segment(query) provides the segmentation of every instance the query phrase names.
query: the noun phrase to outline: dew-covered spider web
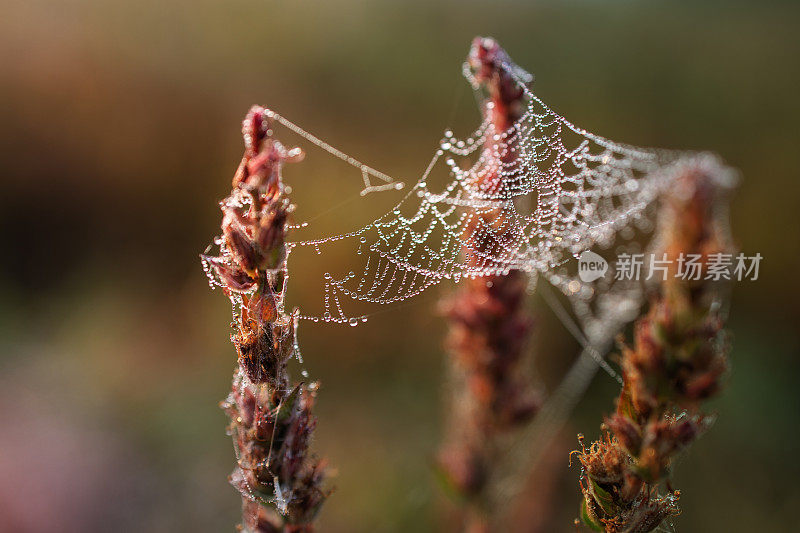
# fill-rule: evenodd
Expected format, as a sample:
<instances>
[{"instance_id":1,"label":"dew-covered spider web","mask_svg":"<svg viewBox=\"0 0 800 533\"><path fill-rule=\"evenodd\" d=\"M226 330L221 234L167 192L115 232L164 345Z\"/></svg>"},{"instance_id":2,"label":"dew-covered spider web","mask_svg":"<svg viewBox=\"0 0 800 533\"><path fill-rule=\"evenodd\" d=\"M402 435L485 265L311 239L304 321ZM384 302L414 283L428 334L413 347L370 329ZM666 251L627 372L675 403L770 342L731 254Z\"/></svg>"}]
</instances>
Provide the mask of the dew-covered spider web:
<instances>
[{"instance_id":1,"label":"dew-covered spider web","mask_svg":"<svg viewBox=\"0 0 800 533\"><path fill-rule=\"evenodd\" d=\"M296 319L357 325L369 315L355 310L354 303L382 306L410 300L444 281L500 275L516 269L528 273L533 287L540 274L567 296L589 336L615 326L632 312L625 291L604 279L592 284L577 281L575 259L588 248L606 248L621 237L629 237L651 225L645 212L662 190L669 186L688 156L682 152L638 148L611 141L580 128L551 109L529 89L532 76L508 60L500 65L523 90L524 112L505 132L496 130L491 118L493 102L486 100L482 123L468 136L460 138L447 129L426 169L392 210L351 232L286 243L289 252L310 248L324 265L326 252L332 247L347 248L359 265L348 272L324 272L320 308L296 310ZM275 112L267 111L272 120L358 170L365 186L360 194L403 188L403 182L364 164L313 135ZM479 86L467 62L462 71L475 90ZM207 268L212 284L218 284L212 270Z\"/></svg>"},{"instance_id":2,"label":"dew-covered spider web","mask_svg":"<svg viewBox=\"0 0 800 533\"><path fill-rule=\"evenodd\" d=\"M289 243L290 251L308 247L324 258L327 248L346 245L360 258L360 268L345 272L326 272L320 312L302 312L298 318L355 325L364 317L349 310L350 302L384 305L406 301L445 281L505 274L514 268L530 273L533 279L541 273L571 297L590 298L593 289L572 283L574 276L565 275L562 267L588 248L609 245L621 229L642 220L643 213L669 181L678 153L636 148L612 142L581 129L553 111L528 89L529 75L511 63L503 65L524 91L525 112L507 131L496 131L488 117L468 137L458 138L448 129L426 169L394 209L351 232ZM333 148L275 113L271 114L276 121L361 170L364 182L363 194L377 190L399 188L401 182L371 168ZM431 182L432 174L444 170L448 179L438 187ZM463 70L468 81L477 86L467 65ZM484 116L491 116L492 101L487 101ZM369 178L377 178L381 183L375 186Z\"/></svg>"},{"instance_id":3,"label":"dew-covered spider web","mask_svg":"<svg viewBox=\"0 0 800 533\"><path fill-rule=\"evenodd\" d=\"M653 226L646 212L663 190L670 187L682 167L713 156L629 146L605 139L573 124L550 108L530 90L532 76L509 60L498 64L523 91L524 113L507 129L499 132L491 119L493 102L484 98L483 121L465 138L446 130L427 167L393 209L353 231L286 243L289 255L303 249L312 251L324 266L326 254L333 248L354 258L356 266L346 272L324 271L319 308L294 310L294 319L358 325L379 307L410 300L442 282L501 275L517 269L528 273L532 289L541 275L569 299L586 341L606 338L634 316L641 300L639 284L613 282L606 276L588 284L578 280L576 258L586 250L593 249L601 254L613 244L625 252L625 245L641 246L636 237ZM266 112L274 122L356 169L363 179L362 197L372 192L403 189L403 182L373 168L339 150L273 111ZM466 80L477 90L479 85L467 61L462 68ZM220 284L211 268L206 268L213 286Z\"/></svg>"}]
</instances>

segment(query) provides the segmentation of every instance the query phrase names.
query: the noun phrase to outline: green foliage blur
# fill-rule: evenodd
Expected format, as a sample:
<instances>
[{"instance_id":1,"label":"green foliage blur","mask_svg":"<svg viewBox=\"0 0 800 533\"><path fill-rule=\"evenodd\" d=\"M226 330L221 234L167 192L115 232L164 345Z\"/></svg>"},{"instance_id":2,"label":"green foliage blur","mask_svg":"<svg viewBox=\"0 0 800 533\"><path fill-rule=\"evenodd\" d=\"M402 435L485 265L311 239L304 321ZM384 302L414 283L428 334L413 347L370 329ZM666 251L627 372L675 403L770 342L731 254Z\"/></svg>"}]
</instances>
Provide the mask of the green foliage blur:
<instances>
[{"instance_id":1,"label":"green foliage blur","mask_svg":"<svg viewBox=\"0 0 800 533\"><path fill-rule=\"evenodd\" d=\"M711 405L719 420L676 466L675 484L682 492L678 531L788 531L796 520L800 414L798 410L800 271L798 143L800 139L800 5L792 2L477 1L145 0L4 0L0 20L0 218L5 237L0 279L0 530L20 532L69 531L231 531L239 515L239 497L225 481L235 459L218 403L227 393L235 358L229 337L230 307L221 292L210 292L198 258L220 225L216 202L226 194L241 153L240 120L254 102L271 108L369 164L397 176L419 176L446 126L465 133L479 118L460 67L473 36L492 35L536 78L534 89L554 109L589 130L628 144L715 151L743 175L732 208L733 231L742 251L764 255L760 279L734 286L730 322L735 344L727 390ZM388 308L357 329L305 323L300 333L307 369L321 383L315 448L335 469L334 492L320 516L320 532L440 531L443 500L430 471L443 420L443 322L436 314L435 297L448 287L407 307ZM577 469L566 464L578 431L594 438L615 394L616 382L600 373L542 463L547 471L525 491L530 501L513 511L514 531L570 531L578 510ZM359 173L310 153L308 161L290 170L299 221L317 218L321 235L352 229L370 220L399 197L393 191L358 200ZM554 389L579 348L536 295L530 304L537 321L532 348L537 378L545 389ZM315 302L319 295L303 285L303 265L292 273L298 303Z\"/></svg>"}]
</instances>

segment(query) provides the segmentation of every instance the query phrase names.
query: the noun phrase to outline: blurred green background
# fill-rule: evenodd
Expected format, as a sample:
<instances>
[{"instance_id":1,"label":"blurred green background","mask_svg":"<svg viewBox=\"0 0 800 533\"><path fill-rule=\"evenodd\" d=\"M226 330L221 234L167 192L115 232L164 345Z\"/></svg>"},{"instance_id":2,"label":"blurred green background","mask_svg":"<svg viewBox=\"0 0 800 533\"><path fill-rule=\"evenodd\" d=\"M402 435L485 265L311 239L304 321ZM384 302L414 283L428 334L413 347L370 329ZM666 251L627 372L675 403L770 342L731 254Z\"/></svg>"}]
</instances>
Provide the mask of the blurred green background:
<instances>
[{"instance_id":1,"label":"blurred green background","mask_svg":"<svg viewBox=\"0 0 800 533\"><path fill-rule=\"evenodd\" d=\"M735 286L730 324L735 336L730 379L724 394L710 406L720 418L677 467L675 485L683 490L679 531L787 531L797 524L800 348L797 322L800 293L797 162L800 118L800 7L796 2L466 1L88 0L1 0L0 34L0 158L3 167L0 212L6 250L0 265L0 531L18 532L79 531L231 531L239 512L239 497L225 481L234 459L219 401L227 393L235 355L228 341L229 306L221 292L210 292L197 257L219 228L218 200L226 194L241 153L240 120L253 102L268 105L356 157L399 177L419 175L446 126L464 132L478 117L459 68L474 35L493 35L537 80L533 88L554 109L588 130L636 145L713 150L743 173L733 205L733 230L743 251L763 254L761 278ZM429 531L440 529L442 500L429 469L442 428L442 324L429 297L416 305L388 309L357 329L305 324L300 333L308 371L321 381L315 449L336 468L335 491L320 515L322 532ZM537 472L513 518L513 531L571 531L578 504L577 469L566 464L577 431L595 437L602 415L611 409L616 383L599 373ZM358 192L359 174L314 155L291 171L299 221L313 218ZM538 321L532 347L540 385L552 390L579 349L537 296L529 304ZM334 210L318 219L321 234L352 229L370 220L399 196L381 193ZM299 303L319 296L303 287L301 264L293 277Z\"/></svg>"}]
</instances>

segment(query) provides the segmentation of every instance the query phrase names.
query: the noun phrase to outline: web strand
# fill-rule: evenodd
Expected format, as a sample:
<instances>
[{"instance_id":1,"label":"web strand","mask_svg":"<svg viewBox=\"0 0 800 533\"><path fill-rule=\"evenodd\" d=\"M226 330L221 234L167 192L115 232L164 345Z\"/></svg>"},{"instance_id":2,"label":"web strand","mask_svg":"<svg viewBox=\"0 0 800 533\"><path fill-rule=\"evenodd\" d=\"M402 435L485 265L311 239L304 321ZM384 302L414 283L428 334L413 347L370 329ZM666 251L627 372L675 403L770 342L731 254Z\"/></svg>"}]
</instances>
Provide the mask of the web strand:
<instances>
[{"instance_id":1,"label":"web strand","mask_svg":"<svg viewBox=\"0 0 800 533\"><path fill-rule=\"evenodd\" d=\"M330 145L272 110L266 109L265 114L270 118L320 148L361 171L364 183L364 188L361 192L362 197L371 192L375 192L385 190L399 190L404 187L404 183L395 179L388 175L360 162L356 159ZM386 183L377 185L373 185L370 180L370 176L378 179Z\"/></svg>"}]
</instances>

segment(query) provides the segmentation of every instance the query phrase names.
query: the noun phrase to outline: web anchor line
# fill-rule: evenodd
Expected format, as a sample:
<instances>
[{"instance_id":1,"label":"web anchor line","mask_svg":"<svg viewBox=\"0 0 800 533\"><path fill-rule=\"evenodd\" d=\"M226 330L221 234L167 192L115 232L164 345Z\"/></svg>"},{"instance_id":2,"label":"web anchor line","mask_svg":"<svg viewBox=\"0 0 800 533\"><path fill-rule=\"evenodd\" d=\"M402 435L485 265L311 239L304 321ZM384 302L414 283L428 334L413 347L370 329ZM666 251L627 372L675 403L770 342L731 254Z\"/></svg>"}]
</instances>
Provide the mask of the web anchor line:
<instances>
[{"instance_id":1,"label":"web anchor line","mask_svg":"<svg viewBox=\"0 0 800 533\"><path fill-rule=\"evenodd\" d=\"M288 129L320 148L334 156L362 171L364 187L360 194L364 197L367 193L387 190L399 190L404 187L404 183L359 161L351 156L339 150L295 124L279 114L269 109L265 109L265 114L269 117ZM373 185L370 180L370 176L374 177L384 182L383 184Z\"/></svg>"}]
</instances>

